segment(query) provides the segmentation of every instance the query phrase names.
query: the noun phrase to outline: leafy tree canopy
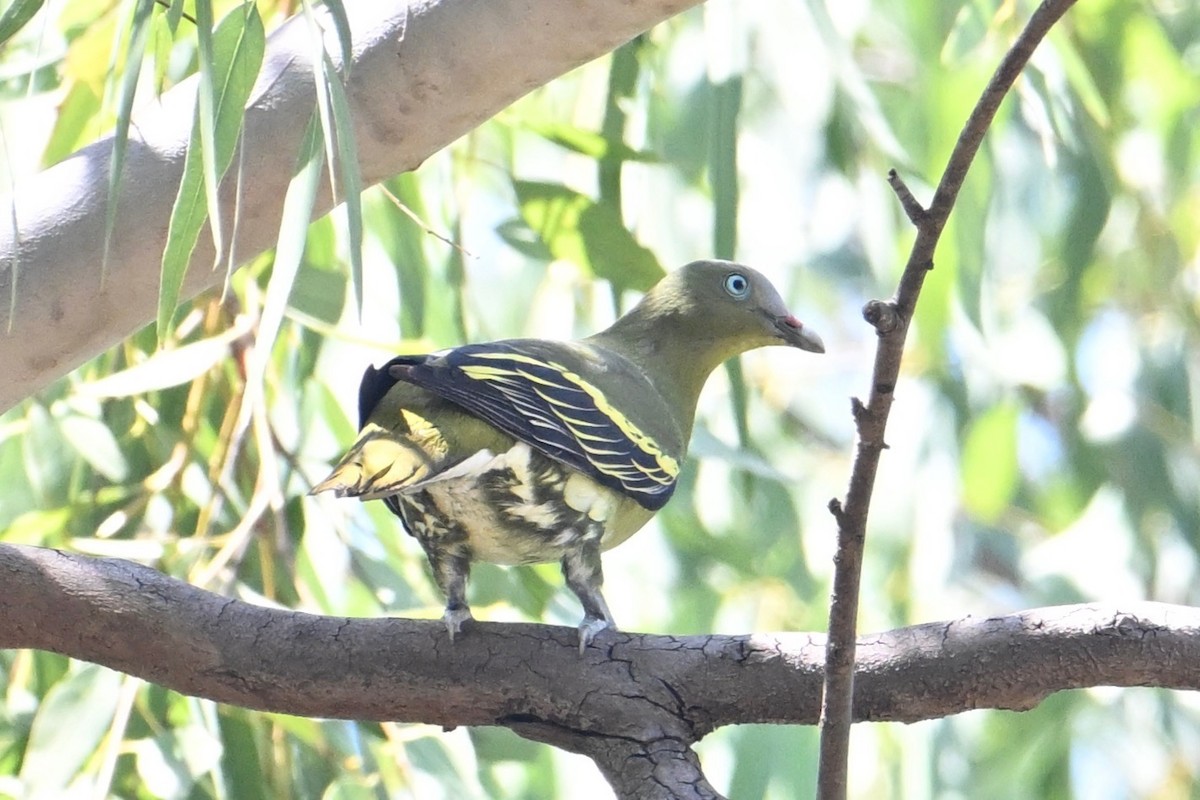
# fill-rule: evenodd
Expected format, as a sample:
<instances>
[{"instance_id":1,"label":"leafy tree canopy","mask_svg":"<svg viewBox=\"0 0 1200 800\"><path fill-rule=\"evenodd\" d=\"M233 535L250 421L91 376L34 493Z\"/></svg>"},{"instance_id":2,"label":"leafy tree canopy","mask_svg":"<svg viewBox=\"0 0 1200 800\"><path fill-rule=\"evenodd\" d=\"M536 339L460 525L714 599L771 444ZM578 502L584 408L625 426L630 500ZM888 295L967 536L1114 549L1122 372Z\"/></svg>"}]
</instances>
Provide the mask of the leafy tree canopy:
<instances>
[{"instance_id":1,"label":"leafy tree canopy","mask_svg":"<svg viewBox=\"0 0 1200 800\"><path fill-rule=\"evenodd\" d=\"M784 351L754 352L711 381L679 492L647 530L606 556L606 594L623 629L672 634L824 629L834 540L827 500L844 492L854 436L846 398L866 391L875 334L859 318L863 301L891 293L914 235L884 178L893 166L924 201L985 81L1030 12L1029 2L808 3L711 0L531 94L419 167L360 193L347 136L322 145L349 206L306 226L286 219L278 249L232 274L229 287L166 305L154 323L0 417L0 540L134 559L209 590L333 616L439 616L422 554L382 506L305 497L353 433L356 386L363 367L392 355L508 336L574 337L602 327L667 269L701 256L733 257L766 272L829 347L819 361ZM1146 599L1200 605L1200 442L1194 396L1200 387L1200 6L1085 0L1050 35L1002 109L962 191L917 310L874 498L861 605L862 630L1065 603ZM0 651L0 796L237 797L592 797L601 777L579 778L589 762L494 729L457 730L292 718L198 701L105 669L35 651ZM1189 696L1151 689L1060 693L1029 713L979 712L907 726L880 724L856 729L851 788L860 796L1182 797L1196 780L1200 715ZM240 3L14 2L0 16L3 173L17 187L99 136L129 128L129 113L200 69L219 80L235 55L221 35L198 36L196 24L242 16L237 57L254 60L253 24ZM817 737L808 729L750 726L718 730L699 746L710 778L731 797L795 797L811 792ZM475 569L470 596L479 618L573 624L579 616L551 566ZM254 5L268 36L299 4L263 0ZM341 130L337 87L326 90L328 130ZM19 275L5 304L22 304Z\"/></svg>"}]
</instances>

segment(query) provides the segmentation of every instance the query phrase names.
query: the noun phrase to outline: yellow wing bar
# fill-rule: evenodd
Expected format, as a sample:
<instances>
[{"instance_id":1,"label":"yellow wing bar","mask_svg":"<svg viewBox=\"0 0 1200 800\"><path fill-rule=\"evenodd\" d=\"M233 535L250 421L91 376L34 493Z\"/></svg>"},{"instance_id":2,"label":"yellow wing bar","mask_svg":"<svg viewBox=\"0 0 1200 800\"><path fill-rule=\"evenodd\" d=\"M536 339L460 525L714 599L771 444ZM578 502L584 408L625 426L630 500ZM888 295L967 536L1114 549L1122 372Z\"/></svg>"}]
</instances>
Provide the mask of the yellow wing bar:
<instances>
[{"instance_id":1,"label":"yellow wing bar","mask_svg":"<svg viewBox=\"0 0 1200 800\"><path fill-rule=\"evenodd\" d=\"M519 349L515 342L464 346L417 364L400 367L395 376L423 387L459 405L516 438L630 496L649 509L658 509L671 497L679 471L679 463L613 403L602 389L553 359L542 359Z\"/></svg>"}]
</instances>

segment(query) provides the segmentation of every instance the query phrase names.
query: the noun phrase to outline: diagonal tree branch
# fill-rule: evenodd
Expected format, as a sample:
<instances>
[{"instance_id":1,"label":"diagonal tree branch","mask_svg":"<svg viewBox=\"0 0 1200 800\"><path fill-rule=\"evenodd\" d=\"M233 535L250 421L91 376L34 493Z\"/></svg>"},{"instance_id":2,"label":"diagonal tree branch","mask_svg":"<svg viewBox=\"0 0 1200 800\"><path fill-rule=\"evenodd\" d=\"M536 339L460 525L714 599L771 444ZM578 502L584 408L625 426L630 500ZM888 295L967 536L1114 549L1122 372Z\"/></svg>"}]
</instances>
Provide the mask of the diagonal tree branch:
<instances>
[{"instance_id":1,"label":"diagonal tree branch","mask_svg":"<svg viewBox=\"0 0 1200 800\"><path fill-rule=\"evenodd\" d=\"M111 138L100 140L19 185L13 195L0 198L0 360L6 376L0 387L0 413L154 319L167 226L191 130L197 83L195 77L176 86L134 116L121 183L137 190L121 192L110 252L108 280L102 285L95 245L104 241ZM346 87L365 187L411 169L529 91L619 45L700 0L640 0L622 3L588 0L566 3L531 3L520 0L428 0L344 0L352 35L352 65ZM272 33L245 118L238 238L229 244L242 264L275 244L284 200L304 131L315 107L312 47L302 13ZM201 235L181 296L188 297L223 280L223 270L213 270L212 237ZM327 183L317 201L316 215L324 214L333 204ZM232 191L225 201L226 230L232 230ZM9 317L9 298L15 290L15 311Z\"/></svg>"},{"instance_id":2,"label":"diagonal tree branch","mask_svg":"<svg viewBox=\"0 0 1200 800\"><path fill-rule=\"evenodd\" d=\"M853 398L852 407L858 442L845 502L835 499L829 504L839 530L829 621L829 639L826 652L817 795L824 800L838 800L847 796L849 736L854 713L855 648L859 590L868 513L880 456L885 446L885 430L893 398L908 328L927 272L932 269L935 249L971 164L1000 105L1041 40L1076 0L1044 0L1001 62L963 127L928 209L923 209L893 169L888 179L907 215L917 229L917 236L893 299L887 302L871 301L863 309L864 318L877 330L878 342L868 403Z\"/></svg>"},{"instance_id":3,"label":"diagonal tree branch","mask_svg":"<svg viewBox=\"0 0 1200 800\"><path fill-rule=\"evenodd\" d=\"M676 637L614 632L607 653L591 648L580 658L574 629L530 624L473 624L451 645L439 620L335 618L262 607L210 593L130 561L94 558L36 547L0 544L0 648L35 648L95 662L187 694L244 707L318 717L507 727L522 735L593 757L622 797L714 797L690 746L718 726L748 723L814 724L820 714L824 636L811 634ZM929 623L859 638L854 707L856 720L912 722L980 708L1029 709L1055 691L1101 685L1200 689L1200 609L1142 602L1119 606L1095 604L1040 609L1004 616Z\"/></svg>"}]
</instances>

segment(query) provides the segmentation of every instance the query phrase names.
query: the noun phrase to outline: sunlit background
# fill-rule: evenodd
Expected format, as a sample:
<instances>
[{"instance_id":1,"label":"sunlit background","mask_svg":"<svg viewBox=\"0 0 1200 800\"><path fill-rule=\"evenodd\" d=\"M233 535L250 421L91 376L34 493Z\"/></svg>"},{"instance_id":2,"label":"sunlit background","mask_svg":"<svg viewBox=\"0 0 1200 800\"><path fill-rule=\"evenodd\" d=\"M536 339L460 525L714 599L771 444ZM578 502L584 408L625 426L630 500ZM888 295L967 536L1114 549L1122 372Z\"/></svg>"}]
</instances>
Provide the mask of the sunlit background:
<instances>
[{"instance_id":1,"label":"sunlit background","mask_svg":"<svg viewBox=\"0 0 1200 800\"><path fill-rule=\"evenodd\" d=\"M201 586L256 602L333 615L439 617L442 608L419 549L382 505L305 496L354 434L357 381L365 365L405 353L508 336L575 337L603 327L663 270L709 255L738 258L771 276L798 316L825 338L826 356L776 349L755 352L711 379L679 492L653 524L605 558L607 599L624 629L681 634L824 630L835 531L826 503L844 492L853 449L849 397L867 393L875 334L859 317L864 301L891 295L914 235L884 180L891 166L927 201L965 117L1033 6L1030 2L712 0L525 98L411 173L364 192L365 303L360 316L350 286L343 212L315 222L249 425L237 427L247 360L272 274L269 254L236 275L228 298L211 291L186 303L171 342L159 353L150 327L0 418L0 540L137 560ZM1200 386L1200 6L1184 1L1082 0L1037 53L989 133L938 250L910 338L870 518L861 618L863 631L1066 603L1148 599L1199 604L1200 466L1195 398ZM179 696L133 678L45 653L0 651L0 796L103 798L610 797L590 762L497 730L308 720L242 710ZM852 742L852 794L872 798L1176 798L1197 795L1200 701L1185 692L1098 689L1057 694L1029 713L974 712L914 725L857 725ZM10 187L111 130L134 1L51 0L0 53L2 168ZM810 796L815 782L816 732L808 728L753 726L717 730L698 749L713 785L735 798ZM580 612L554 566L514 569L477 565L469 592L478 618L576 624ZM196 69L195 33L185 20L173 33L156 10L138 97L143 105ZM269 31L300 4L259 1Z\"/></svg>"}]
</instances>

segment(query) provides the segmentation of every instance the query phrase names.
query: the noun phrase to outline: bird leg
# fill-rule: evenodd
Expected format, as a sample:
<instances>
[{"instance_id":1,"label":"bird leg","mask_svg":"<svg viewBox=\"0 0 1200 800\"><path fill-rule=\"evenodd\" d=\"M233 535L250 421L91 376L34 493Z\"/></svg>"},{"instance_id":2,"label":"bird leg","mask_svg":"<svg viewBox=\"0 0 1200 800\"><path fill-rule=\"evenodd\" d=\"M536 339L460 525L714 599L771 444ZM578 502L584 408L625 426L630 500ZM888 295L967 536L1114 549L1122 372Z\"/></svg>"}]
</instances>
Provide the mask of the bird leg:
<instances>
[{"instance_id":1,"label":"bird leg","mask_svg":"<svg viewBox=\"0 0 1200 800\"><path fill-rule=\"evenodd\" d=\"M599 632L607 629L616 630L615 624L601 591L603 576L598 537L585 537L578 548L568 552L561 560L562 571L567 585L580 600L584 610L584 616L579 626L579 647L581 656L589 644Z\"/></svg>"},{"instance_id":2,"label":"bird leg","mask_svg":"<svg viewBox=\"0 0 1200 800\"><path fill-rule=\"evenodd\" d=\"M446 605L443 618L451 642L461 630L464 622L474 619L465 597L471 562L470 556L466 553L456 550L439 549L436 542L430 542L425 549L436 582L446 599Z\"/></svg>"}]
</instances>

